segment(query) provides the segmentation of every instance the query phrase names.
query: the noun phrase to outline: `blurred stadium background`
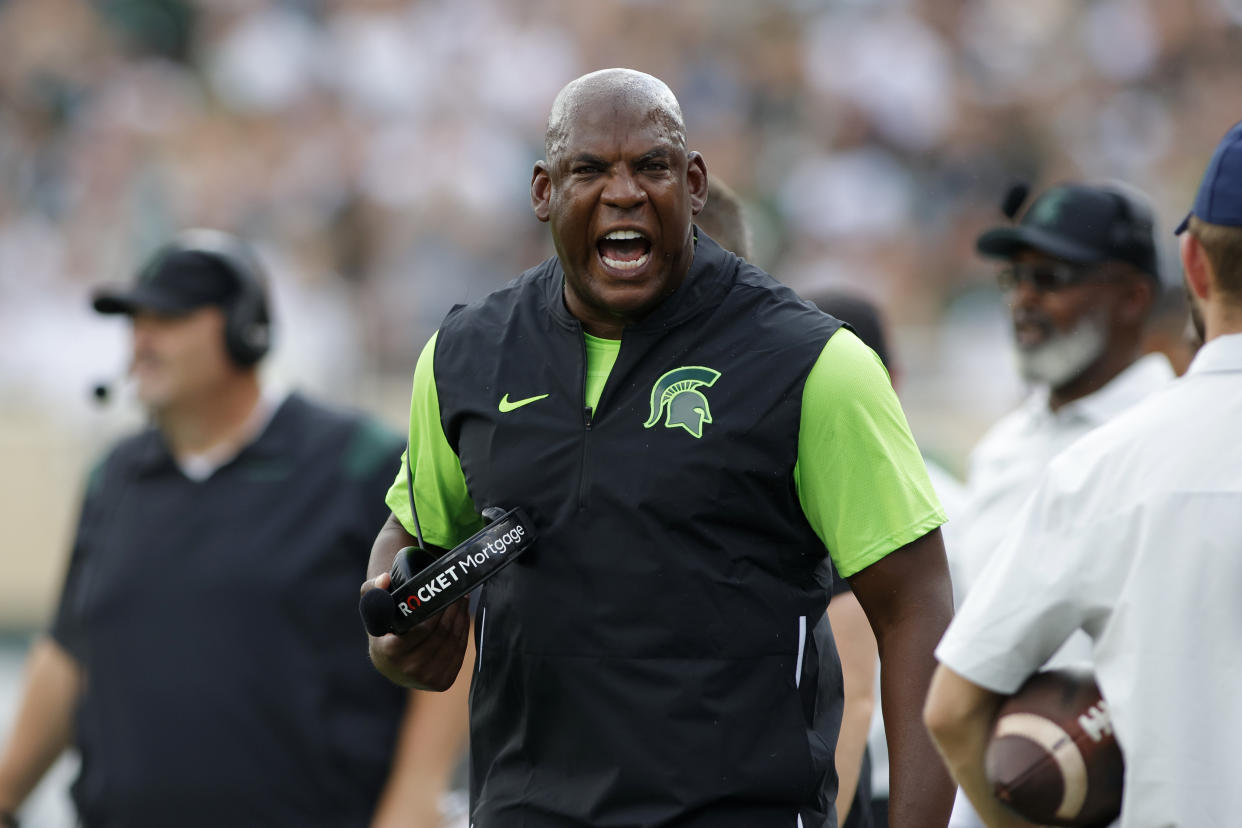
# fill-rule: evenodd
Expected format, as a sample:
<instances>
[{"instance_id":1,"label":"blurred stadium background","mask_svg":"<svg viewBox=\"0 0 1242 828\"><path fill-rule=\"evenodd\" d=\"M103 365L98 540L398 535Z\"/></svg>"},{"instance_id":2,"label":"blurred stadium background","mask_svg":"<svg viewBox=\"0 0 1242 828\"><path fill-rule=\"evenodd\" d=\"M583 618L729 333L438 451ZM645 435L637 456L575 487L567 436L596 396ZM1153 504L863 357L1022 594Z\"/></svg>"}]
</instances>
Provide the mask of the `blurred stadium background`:
<instances>
[{"instance_id":1,"label":"blurred stadium background","mask_svg":"<svg viewBox=\"0 0 1242 828\"><path fill-rule=\"evenodd\" d=\"M683 103L692 147L743 196L756 236L756 262L799 290L849 285L881 302L893 326L905 405L925 451L959 473L972 441L1021 394L1010 362L1006 316L989 266L972 254L975 235L1000 218L997 203L1010 180L1118 179L1142 188L1157 201L1169 284L1179 281L1171 235L1218 137L1242 115L1242 0L591 0L93 0L0 0L0 517L7 532L0 548L0 733L11 715L13 674L29 634L47 622L63 572L84 470L111 440L142 417L124 391L107 409L91 405L90 387L124 372L126 326L92 314L86 301L93 285L129 280L136 264L175 229L204 224L252 238L273 272L279 343L266 369L271 381L371 411L400 426L416 353L450 304L476 298L552 252L527 203L531 164L542 155L542 124L556 89L582 72L622 64L666 79Z\"/></svg>"}]
</instances>

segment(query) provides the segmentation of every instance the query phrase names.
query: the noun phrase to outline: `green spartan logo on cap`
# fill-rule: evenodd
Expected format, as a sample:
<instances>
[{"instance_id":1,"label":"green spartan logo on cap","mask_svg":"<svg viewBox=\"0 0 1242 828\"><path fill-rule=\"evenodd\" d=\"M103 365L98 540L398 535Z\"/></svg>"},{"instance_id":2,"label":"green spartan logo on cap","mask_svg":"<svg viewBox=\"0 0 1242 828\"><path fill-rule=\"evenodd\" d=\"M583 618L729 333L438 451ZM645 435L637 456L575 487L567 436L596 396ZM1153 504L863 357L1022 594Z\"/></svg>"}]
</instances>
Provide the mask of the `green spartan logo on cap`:
<instances>
[{"instance_id":1,"label":"green spartan logo on cap","mask_svg":"<svg viewBox=\"0 0 1242 828\"><path fill-rule=\"evenodd\" d=\"M708 400L698 388L712 386L721 375L717 370L700 366L685 366L668 371L659 378L653 386L651 396L650 415L643 427L651 428L659 422L662 413L666 413L664 425L668 428L681 427L696 438L701 438L704 425L713 421Z\"/></svg>"},{"instance_id":2,"label":"green spartan logo on cap","mask_svg":"<svg viewBox=\"0 0 1242 828\"><path fill-rule=\"evenodd\" d=\"M1048 193L1033 207L1031 218L1033 223L1044 225L1055 224L1058 220L1068 194L1063 190L1055 190Z\"/></svg>"}]
</instances>

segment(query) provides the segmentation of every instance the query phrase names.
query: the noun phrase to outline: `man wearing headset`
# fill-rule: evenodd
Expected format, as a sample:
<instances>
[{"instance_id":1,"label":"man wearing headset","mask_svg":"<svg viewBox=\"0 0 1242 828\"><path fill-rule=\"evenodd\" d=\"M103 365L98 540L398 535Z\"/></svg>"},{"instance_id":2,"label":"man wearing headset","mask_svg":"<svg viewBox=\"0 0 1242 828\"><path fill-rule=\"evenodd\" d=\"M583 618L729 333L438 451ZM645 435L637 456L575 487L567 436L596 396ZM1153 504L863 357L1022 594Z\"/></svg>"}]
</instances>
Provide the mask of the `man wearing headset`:
<instances>
[{"instance_id":1,"label":"man wearing headset","mask_svg":"<svg viewBox=\"0 0 1242 828\"><path fill-rule=\"evenodd\" d=\"M280 400L263 391L257 366L269 348L270 315L260 266L237 238L210 231L191 231L154 255L129 290L99 292L93 303L99 313L126 315L133 324L131 374L152 426L114 446L90 475L64 589L49 635L34 645L27 666L26 688L10 740L0 759L0 825L16 825L15 811L62 749L74 743L83 757L73 795L83 826L112 826L375 825L420 781L402 750L399 785L386 784L410 695L382 679L358 653L366 638L356 623L355 595L375 531L385 520L384 496L401 441L371 420L326 409L295 393Z\"/></svg>"}]
</instances>

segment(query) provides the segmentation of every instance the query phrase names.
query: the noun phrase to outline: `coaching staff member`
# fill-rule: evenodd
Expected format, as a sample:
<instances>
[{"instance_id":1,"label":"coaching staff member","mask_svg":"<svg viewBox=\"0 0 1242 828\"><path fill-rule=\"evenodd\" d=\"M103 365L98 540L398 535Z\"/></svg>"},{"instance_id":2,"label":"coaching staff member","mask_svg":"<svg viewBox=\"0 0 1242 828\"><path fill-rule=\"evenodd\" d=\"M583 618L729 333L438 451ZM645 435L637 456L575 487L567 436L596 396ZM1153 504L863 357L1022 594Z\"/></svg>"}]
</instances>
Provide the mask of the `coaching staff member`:
<instances>
[{"instance_id":1,"label":"coaching staff member","mask_svg":"<svg viewBox=\"0 0 1242 828\"><path fill-rule=\"evenodd\" d=\"M1237 590L1242 581L1242 441L1237 438L1242 415L1242 126L1228 132L1209 165L1190 215L1179 230L1181 262L1205 343L1184 377L1072 445L1052 463L1030 502L936 651L941 664L927 702L926 719L953 773L990 826L1022 825L992 799L983 772L982 757L995 709L1078 628L1091 635L1096 675L1126 761L1121 828L1237 825L1242 808L1242 760L1237 748L1242 735L1242 618Z\"/></svg>"},{"instance_id":2,"label":"coaching staff member","mask_svg":"<svg viewBox=\"0 0 1242 828\"><path fill-rule=\"evenodd\" d=\"M615 68L580 77L558 93L548 122L545 160L535 164L531 189L535 215L550 225L557 255L478 303L451 311L415 367L411 425L414 484L424 535L438 546L452 546L478 527L480 508L522 506L534 518L540 538L530 552L483 586L476 624L477 660L472 693L472 823L479 828L518 826L781 826L834 824L829 787L836 722L832 710L812 713L820 657L809 631L826 610L829 554L871 618L884 658L884 700L894 755L893 825L944 826L953 792L918 717L933 664L931 648L951 615L951 591L938 527L944 518L888 379L874 354L837 322L693 229L691 219L707 198L706 168L700 154L687 151L681 108L665 83L637 72ZM371 654L379 669L400 683L444 688L456 673L465 642L465 608L456 607L408 633L371 639ZM375 542L370 569L380 587L396 548L412 543L402 477L387 497L395 514Z\"/></svg>"},{"instance_id":3,"label":"coaching staff member","mask_svg":"<svg viewBox=\"0 0 1242 828\"><path fill-rule=\"evenodd\" d=\"M1153 217L1142 196L1129 189L1069 181L1049 188L1038 196L1015 225L990 228L976 240L978 252L1003 264L998 280L1010 307L1016 360L1023 379L1035 386L1025 403L992 426L971 452L967 485L967 502L961 517L961 550L955 548L958 601L967 593L1005 535L1051 458L1077 439L1169 383L1175 374L1163 354L1141 355L1142 334L1160 287ZM1080 640L1059 657L1073 662ZM1007 212L1020 207L1008 199Z\"/></svg>"},{"instance_id":4,"label":"coaching staff member","mask_svg":"<svg viewBox=\"0 0 1242 828\"><path fill-rule=\"evenodd\" d=\"M332 412L295 393L281 400L261 392L257 366L268 349L269 306L258 265L237 239L208 231L193 231L157 253L131 289L98 294L96 311L129 316L133 328L131 373L153 426L115 445L90 476L63 594L49 637L33 646L24 700L0 766L0 809L8 819L63 748L76 743L83 759L72 797L87 828L194 826L367 826L381 794L408 696L377 675L357 652L365 640L356 627L355 593L376 528L386 519L382 499L401 449L400 440L368 419Z\"/></svg>"}]
</instances>

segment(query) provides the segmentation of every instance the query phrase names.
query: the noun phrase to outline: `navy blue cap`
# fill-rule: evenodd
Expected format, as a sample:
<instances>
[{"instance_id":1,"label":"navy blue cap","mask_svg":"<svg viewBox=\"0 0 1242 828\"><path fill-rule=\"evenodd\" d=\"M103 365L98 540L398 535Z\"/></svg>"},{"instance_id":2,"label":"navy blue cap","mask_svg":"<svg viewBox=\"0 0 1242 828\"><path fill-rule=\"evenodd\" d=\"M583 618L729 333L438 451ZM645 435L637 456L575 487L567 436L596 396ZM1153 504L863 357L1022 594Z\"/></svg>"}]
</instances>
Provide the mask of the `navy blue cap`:
<instances>
[{"instance_id":1,"label":"navy blue cap","mask_svg":"<svg viewBox=\"0 0 1242 828\"><path fill-rule=\"evenodd\" d=\"M976 248L982 255L1011 260L1023 249L1033 249L1055 258L1077 264L1093 264L1111 260L1129 263L1155 281L1160 282L1152 212L1139 199L1118 188L1067 183L1049 188L1038 197L1016 225L993 228L983 233L976 241Z\"/></svg>"},{"instance_id":2,"label":"navy blue cap","mask_svg":"<svg viewBox=\"0 0 1242 828\"><path fill-rule=\"evenodd\" d=\"M104 314L132 314L143 311L172 315L184 314L208 305L226 305L237 296L239 287L236 277L214 257L200 252L170 249L159 252L139 274L136 285L127 290L104 289L96 293L93 299L93 309Z\"/></svg>"},{"instance_id":3,"label":"navy blue cap","mask_svg":"<svg viewBox=\"0 0 1242 828\"><path fill-rule=\"evenodd\" d=\"M1234 227L1242 226L1242 121L1231 128L1217 146L1204 174L1193 206L1190 212L1177 228L1174 234L1180 234L1186 230L1191 216L1211 224Z\"/></svg>"}]
</instances>

